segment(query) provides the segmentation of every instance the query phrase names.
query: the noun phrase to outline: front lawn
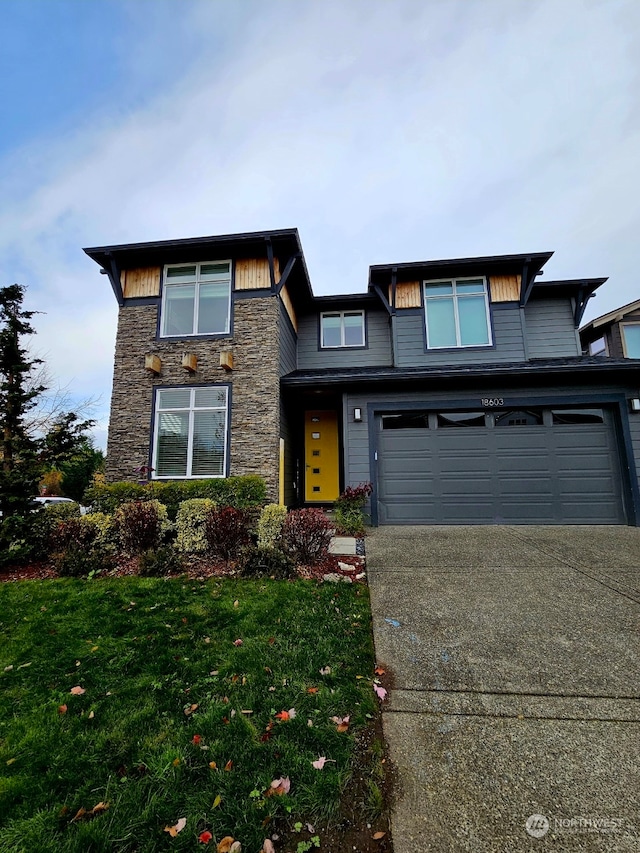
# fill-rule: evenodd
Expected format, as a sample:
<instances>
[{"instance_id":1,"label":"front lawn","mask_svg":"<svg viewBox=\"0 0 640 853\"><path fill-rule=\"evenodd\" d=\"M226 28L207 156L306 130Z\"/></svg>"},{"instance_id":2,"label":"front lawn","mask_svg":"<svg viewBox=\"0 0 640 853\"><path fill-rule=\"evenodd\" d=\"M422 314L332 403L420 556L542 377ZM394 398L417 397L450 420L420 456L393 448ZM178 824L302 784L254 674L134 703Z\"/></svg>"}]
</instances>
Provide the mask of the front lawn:
<instances>
[{"instance_id":1,"label":"front lawn","mask_svg":"<svg viewBox=\"0 0 640 853\"><path fill-rule=\"evenodd\" d=\"M355 737L377 713L372 683L374 667L367 588L358 584L319 584L308 581L214 579L205 582L135 577L88 581L60 580L0 584L0 849L9 853L34 850L69 853L214 849L225 836L241 841L243 853L259 853L264 839L276 835L275 851L296 851L295 832L303 824L301 850L317 836L305 830L307 821L323 827L338 817L353 768ZM376 798L375 780L370 792L374 819ZM328 759L321 770L311 762Z\"/></svg>"}]
</instances>

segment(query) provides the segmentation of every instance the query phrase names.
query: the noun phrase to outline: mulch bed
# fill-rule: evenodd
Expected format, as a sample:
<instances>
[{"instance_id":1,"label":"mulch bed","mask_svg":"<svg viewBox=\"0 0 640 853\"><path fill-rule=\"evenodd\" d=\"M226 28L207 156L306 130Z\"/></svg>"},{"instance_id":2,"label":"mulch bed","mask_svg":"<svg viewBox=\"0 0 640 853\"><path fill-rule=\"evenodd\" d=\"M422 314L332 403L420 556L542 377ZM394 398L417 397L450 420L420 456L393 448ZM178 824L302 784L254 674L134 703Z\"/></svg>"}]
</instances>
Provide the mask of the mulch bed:
<instances>
[{"instance_id":1,"label":"mulch bed","mask_svg":"<svg viewBox=\"0 0 640 853\"><path fill-rule=\"evenodd\" d=\"M363 582L366 578L356 576L364 573L364 558L352 556L340 556L330 555L316 565L299 567L299 577L313 580L322 581L325 575L332 575L344 578L346 582ZM228 565L221 561L203 557L192 556L185 564L184 570L172 576L179 577L185 576L191 580L205 580L211 577L233 577L238 576L237 568L232 564ZM0 582L11 582L25 580L37 580L54 579L61 577L51 562L41 561L32 563L11 565L0 568ZM138 562L136 557L119 558L115 567L100 576L107 577L132 576L138 574ZM351 571L346 567L352 567Z\"/></svg>"}]
</instances>

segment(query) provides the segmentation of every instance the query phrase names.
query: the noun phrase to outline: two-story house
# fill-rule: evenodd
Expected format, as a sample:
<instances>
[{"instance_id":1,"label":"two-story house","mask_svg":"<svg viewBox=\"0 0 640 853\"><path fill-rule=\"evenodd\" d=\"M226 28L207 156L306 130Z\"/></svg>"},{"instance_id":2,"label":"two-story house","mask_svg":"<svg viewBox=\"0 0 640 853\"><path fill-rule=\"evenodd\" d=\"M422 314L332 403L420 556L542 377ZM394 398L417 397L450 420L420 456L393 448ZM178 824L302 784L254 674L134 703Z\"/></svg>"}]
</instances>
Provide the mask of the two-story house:
<instances>
[{"instance_id":1,"label":"two-story house","mask_svg":"<svg viewBox=\"0 0 640 853\"><path fill-rule=\"evenodd\" d=\"M252 233L85 249L109 278L120 307L107 461L109 480L134 478L133 468L147 463L157 479L216 477L253 473L265 477L270 499L293 505L331 504L344 486L369 480L374 484L371 512L373 523L640 523L640 499L636 466L640 462L639 363L622 358L582 357L578 328L587 301L607 279L543 281L541 271L551 252L371 266L365 294L314 297L296 229Z\"/></svg>"}]
</instances>

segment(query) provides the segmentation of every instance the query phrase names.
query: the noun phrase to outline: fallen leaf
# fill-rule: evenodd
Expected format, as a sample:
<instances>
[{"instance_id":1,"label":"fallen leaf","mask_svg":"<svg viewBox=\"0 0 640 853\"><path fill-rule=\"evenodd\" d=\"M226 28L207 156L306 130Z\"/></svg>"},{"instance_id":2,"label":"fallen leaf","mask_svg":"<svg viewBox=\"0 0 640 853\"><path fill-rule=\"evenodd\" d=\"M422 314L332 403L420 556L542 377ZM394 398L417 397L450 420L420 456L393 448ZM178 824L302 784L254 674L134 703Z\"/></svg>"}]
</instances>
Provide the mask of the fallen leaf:
<instances>
[{"instance_id":1,"label":"fallen leaf","mask_svg":"<svg viewBox=\"0 0 640 853\"><path fill-rule=\"evenodd\" d=\"M373 687L374 691L380 700L384 701L387 696L387 690L374 682Z\"/></svg>"},{"instance_id":2,"label":"fallen leaf","mask_svg":"<svg viewBox=\"0 0 640 853\"><path fill-rule=\"evenodd\" d=\"M6 761L7 766L9 766L16 762L17 759L15 757L10 759Z\"/></svg>"},{"instance_id":3,"label":"fallen leaf","mask_svg":"<svg viewBox=\"0 0 640 853\"><path fill-rule=\"evenodd\" d=\"M331 673L331 669L329 666L325 666L319 670L320 674L324 676L328 675Z\"/></svg>"},{"instance_id":4,"label":"fallen leaf","mask_svg":"<svg viewBox=\"0 0 640 853\"><path fill-rule=\"evenodd\" d=\"M243 642L242 639L238 638L233 643L233 645L237 647L242 646Z\"/></svg>"},{"instance_id":5,"label":"fallen leaf","mask_svg":"<svg viewBox=\"0 0 640 853\"><path fill-rule=\"evenodd\" d=\"M233 766L233 761L231 760L229 760L226 764L224 768L225 771L231 771L231 770Z\"/></svg>"},{"instance_id":6,"label":"fallen leaf","mask_svg":"<svg viewBox=\"0 0 640 853\"><path fill-rule=\"evenodd\" d=\"M212 809L214 809L221 805L222 798L220 794L217 794L212 804Z\"/></svg>"},{"instance_id":7,"label":"fallen leaf","mask_svg":"<svg viewBox=\"0 0 640 853\"><path fill-rule=\"evenodd\" d=\"M20 669L28 667L32 665L32 662L28 662L18 666L18 669Z\"/></svg>"},{"instance_id":8,"label":"fallen leaf","mask_svg":"<svg viewBox=\"0 0 640 853\"><path fill-rule=\"evenodd\" d=\"M290 719L294 719L297 715L295 710L294 708L290 708L288 712L289 716Z\"/></svg>"},{"instance_id":9,"label":"fallen leaf","mask_svg":"<svg viewBox=\"0 0 640 853\"><path fill-rule=\"evenodd\" d=\"M217 853L229 853L234 840L232 836L225 836L217 845Z\"/></svg>"},{"instance_id":10,"label":"fallen leaf","mask_svg":"<svg viewBox=\"0 0 640 853\"><path fill-rule=\"evenodd\" d=\"M309 687L306 692L310 694L317 694L319 690L319 688L317 687Z\"/></svg>"},{"instance_id":11,"label":"fallen leaf","mask_svg":"<svg viewBox=\"0 0 640 853\"><path fill-rule=\"evenodd\" d=\"M208 673L212 676L217 676L219 673L219 671L217 670L213 670Z\"/></svg>"},{"instance_id":12,"label":"fallen leaf","mask_svg":"<svg viewBox=\"0 0 640 853\"><path fill-rule=\"evenodd\" d=\"M279 712L275 715L276 719L278 719L282 721L282 722L290 720L290 716L289 712L283 710L283 711Z\"/></svg>"},{"instance_id":13,"label":"fallen leaf","mask_svg":"<svg viewBox=\"0 0 640 853\"><path fill-rule=\"evenodd\" d=\"M195 734L192 738L192 744L195 745L199 745L202 739L200 735L199 734Z\"/></svg>"},{"instance_id":14,"label":"fallen leaf","mask_svg":"<svg viewBox=\"0 0 640 853\"><path fill-rule=\"evenodd\" d=\"M241 853L241 845L240 841L234 841L234 842L231 846L229 853Z\"/></svg>"},{"instance_id":15,"label":"fallen leaf","mask_svg":"<svg viewBox=\"0 0 640 853\"><path fill-rule=\"evenodd\" d=\"M171 837L175 837L178 833L182 831L186 825L186 818L180 818L175 825L170 827L166 826L164 829L164 831L169 833Z\"/></svg>"},{"instance_id":16,"label":"fallen leaf","mask_svg":"<svg viewBox=\"0 0 640 853\"><path fill-rule=\"evenodd\" d=\"M68 707L66 704L63 704L58 707L58 713L62 715L67 713Z\"/></svg>"},{"instance_id":17,"label":"fallen leaf","mask_svg":"<svg viewBox=\"0 0 640 853\"><path fill-rule=\"evenodd\" d=\"M209 761L209 767L213 770L217 769L217 765L215 761L211 761L210 763Z\"/></svg>"},{"instance_id":18,"label":"fallen leaf","mask_svg":"<svg viewBox=\"0 0 640 853\"><path fill-rule=\"evenodd\" d=\"M331 721L335 723L337 727L337 732L344 732L348 730L350 717L348 714L347 716L340 718L342 717L335 716L331 717Z\"/></svg>"},{"instance_id":19,"label":"fallen leaf","mask_svg":"<svg viewBox=\"0 0 640 853\"><path fill-rule=\"evenodd\" d=\"M254 713L254 711L253 710L245 709L240 711L242 712L241 713L245 715L250 715Z\"/></svg>"},{"instance_id":20,"label":"fallen leaf","mask_svg":"<svg viewBox=\"0 0 640 853\"><path fill-rule=\"evenodd\" d=\"M90 651L92 653L96 652L99 648L99 646L93 646Z\"/></svg>"},{"instance_id":21,"label":"fallen leaf","mask_svg":"<svg viewBox=\"0 0 640 853\"><path fill-rule=\"evenodd\" d=\"M4 668L4 672L9 672L13 670L14 666L13 665L9 665L5 667Z\"/></svg>"},{"instance_id":22,"label":"fallen leaf","mask_svg":"<svg viewBox=\"0 0 640 853\"><path fill-rule=\"evenodd\" d=\"M92 712L91 710L88 716L88 719L94 719L95 715L95 713L92 709Z\"/></svg>"},{"instance_id":23,"label":"fallen leaf","mask_svg":"<svg viewBox=\"0 0 640 853\"><path fill-rule=\"evenodd\" d=\"M77 812L73 818L71 819L71 823L78 821L87 814L86 808L85 810L82 806Z\"/></svg>"},{"instance_id":24,"label":"fallen leaf","mask_svg":"<svg viewBox=\"0 0 640 853\"><path fill-rule=\"evenodd\" d=\"M271 636L268 639L269 646L270 645L274 645L275 643L275 637Z\"/></svg>"},{"instance_id":25,"label":"fallen leaf","mask_svg":"<svg viewBox=\"0 0 640 853\"><path fill-rule=\"evenodd\" d=\"M289 793L291 784L289 777L282 777L272 781L269 790L274 794L281 796Z\"/></svg>"},{"instance_id":26,"label":"fallen leaf","mask_svg":"<svg viewBox=\"0 0 640 853\"><path fill-rule=\"evenodd\" d=\"M105 811L109 808L109 803L101 801L93 807L90 813L94 816L101 813Z\"/></svg>"},{"instance_id":27,"label":"fallen leaf","mask_svg":"<svg viewBox=\"0 0 640 853\"><path fill-rule=\"evenodd\" d=\"M179 765L181 762L180 758L175 758L172 763L173 766L175 767L179 766Z\"/></svg>"},{"instance_id":28,"label":"fallen leaf","mask_svg":"<svg viewBox=\"0 0 640 853\"><path fill-rule=\"evenodd\" d=\"M375 670L374 671L375 674L380 676L385 674L385 669L380 666L376 666Z\"/></svg>"},{"instance_id":29,"label":"fallen leaf","mask_svg":"<svg viewBox=\"0 0 640 853\"><path fill-rule=\"evenodd\" d=\"M321 755L318 759L312 762L312 765L315 769L322 770L327 762L335 763L335 760L328 759Z\"/></svg>"},{"instance_id":30,"label":"fallen leaf","mask_svg":"<svg viewBox=\"0 0 640 853\"><path fill-rule=\"evenodd\" d=\"M77 660L75 663L76 668L77 667L81 666L81 661Z\"/></svg>"},{"instance_id":31,"label":"fallen leaf","mask_svg":"<svg viewBox=\"0 0 640 853\"><path fill-rule=\"evenodd\" d=\"M184 713L186 716L190 716L192 714L197 710L199 706L198 703L195 703L184 709Z\"/></svg>"},{"instance_id":32,"label":"fallen leaf","mask_svg":"<svg viewBox=\"0 0 640 853\"><path fill-rule=\"evenodd\" d=\"M386 834L387 833L383 831L379 831L375 833L372 835L373 840L379 840L383 838Z\"/></svg>"},{"instance_id":33,"label":"fallen leaf","mask_svg":"<svg viewBox=\"0 0 640 853\"><path fill-rule=\"evenodd\" d=\"M237 608L239 605L239 601L237 600L235 600L233 604L234 608Z\"/></svg>"},{"instance_id":34,"label":"fallen leaf","mask_svg":"<svg viewBox=\"0 0 640 853\"><path fill-rule=\"evenodd\" d=\"M210 644L211 640L210 641L210 637L205 637L204 639L204 643L206 644Z\"/></svg>"},{"instance_id":35,"label":"fallen leaf","mask_svg":"<svg viewBox=\"0 0 640 853\"><path fill-rule=\"evenodd\" d=\"M80 686L76 686L72 688L71 687L70 693L73 695L83 695L86 691L85 689Z\"/></svg>"},{"instance_id":36,"label":"fallen leaf","mask_svg":"<svg viewBox=\"0 0 640 853\"><path fill-rule=\"evenodd\" d=\"M273 844L270 839L265 839L263 843L261 853L275 853L275 849Z\"/></svg>"},{"instance_id":37,"label":"fallen leaf","mask_svg":"<svg viewBox=\"0 0 640 853\"><path fill-rule=\"evenodd\" d=\"M208 831L204 831L198 836L198 840L200 843L207 844L213 839L213 835Z\"/></svg>"}]
</instances>

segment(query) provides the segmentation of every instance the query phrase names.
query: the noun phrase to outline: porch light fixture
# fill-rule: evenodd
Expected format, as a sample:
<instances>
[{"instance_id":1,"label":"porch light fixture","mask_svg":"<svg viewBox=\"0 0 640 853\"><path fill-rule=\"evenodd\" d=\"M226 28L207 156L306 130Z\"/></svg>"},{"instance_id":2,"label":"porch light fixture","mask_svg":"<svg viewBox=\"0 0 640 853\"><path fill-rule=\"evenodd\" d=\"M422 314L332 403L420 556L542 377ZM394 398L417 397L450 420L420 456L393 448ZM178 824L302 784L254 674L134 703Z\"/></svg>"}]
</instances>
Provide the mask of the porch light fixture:
<instances>
[{"instance_id":1,"label":"porch light fixture","mask_svg":"<svg viewBox=\"0 0 640 853\"><path fill-rule=\"evenodd\" d=\"M361 422L362 420L362 411L360 407L356 407L355 406L353 415L354 419L354 422Z\"/></svg>"},{"instance_id":2,"label":"porch light fixture","mask_svg":"<svg viewBox=\"0 0 640 853\"><path fill-rule=\"evenodd\" d=\"M640 398L632 398L629 400L630 410L633 412L640 412Z\"/></svg>"}]
</instances>

